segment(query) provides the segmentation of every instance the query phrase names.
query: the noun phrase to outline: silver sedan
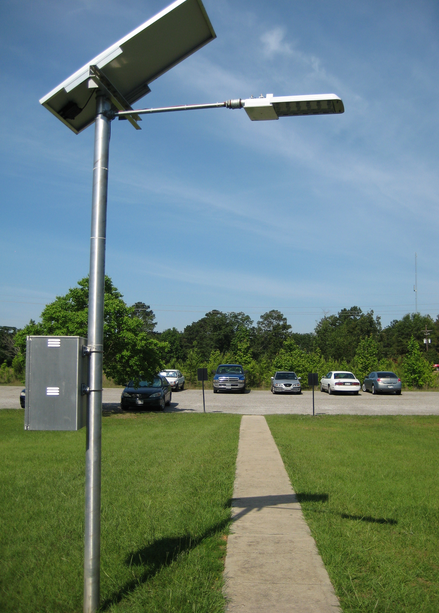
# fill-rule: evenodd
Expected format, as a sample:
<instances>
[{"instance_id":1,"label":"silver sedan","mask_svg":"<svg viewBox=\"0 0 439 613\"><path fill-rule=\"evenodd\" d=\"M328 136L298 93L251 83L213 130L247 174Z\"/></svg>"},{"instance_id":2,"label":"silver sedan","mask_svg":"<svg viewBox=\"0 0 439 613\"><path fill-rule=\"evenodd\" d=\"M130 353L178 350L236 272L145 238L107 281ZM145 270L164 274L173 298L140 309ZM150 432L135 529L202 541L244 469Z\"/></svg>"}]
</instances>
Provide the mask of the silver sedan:
<instances>
[{"instance_id":1,"label":"silver sedan","mask_svg":"<svg viewBox=\"0 0 439 613\"><path fill-rule=\"evenodd\" d=\"M301 393L301 388L300 377L298 378L294 372L290 371L277 371L273 377L271 377L271 391L273 394L278 393Z\"/></svg>"},{"instance_id":2,"label":"silver sedan","mask_svg":"<svg viewBox=\"0 0 439 613\"><path fill-rule=\"evenodd\" d=\"M373 394L380 393L395 393L400 396L402 386L401 381L395 373L388 371L376 371L371 373L364 379L362 387L363 392L369 391Z\"/></svg>"}]
</instances>

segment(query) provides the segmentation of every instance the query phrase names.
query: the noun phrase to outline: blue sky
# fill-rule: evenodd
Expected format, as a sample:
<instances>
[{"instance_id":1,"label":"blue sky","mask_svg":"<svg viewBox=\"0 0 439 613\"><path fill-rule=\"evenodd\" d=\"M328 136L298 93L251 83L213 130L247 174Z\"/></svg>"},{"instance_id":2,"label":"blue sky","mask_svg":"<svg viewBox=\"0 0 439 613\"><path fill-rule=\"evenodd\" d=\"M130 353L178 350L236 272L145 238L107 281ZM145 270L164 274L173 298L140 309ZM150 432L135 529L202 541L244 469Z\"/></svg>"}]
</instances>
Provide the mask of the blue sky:
<instances>
[{"instance_id":1,"label":"blue sky","mask_svg":"<svg viewBox=\"0 0 439 613\"><path fill-rule=\"evenodd\" d=\"M280 309L295 332L311 332L321 317L355 305L381 316L383 325L415 310L415 252L417 256L417 311L436 318L439 312L438 246L439 50L439 5L437 0L298 1L286 0L203 0L218 38L150 85L151 93L134 106L138 108L214 102L272 93L276 96L327 93L339 94L346 106L344 115L291 118L266 122L251 122L244 111L220 109L145 116L139 133L126 122L113 121L110 151L106 271L129 305L139 300L152 306L159 331L174 326L180 330L213 309L245 312L256 322L266 310ZM88 274L94 127L76 136L39 104L39 99L105 49L170 4L167 0L3 0L0 6L1 89L2 99L0 154L1 208L0 239L0 325L24 326L31 318L37 320L44 307Z\"/></svg>"}]
</instances>

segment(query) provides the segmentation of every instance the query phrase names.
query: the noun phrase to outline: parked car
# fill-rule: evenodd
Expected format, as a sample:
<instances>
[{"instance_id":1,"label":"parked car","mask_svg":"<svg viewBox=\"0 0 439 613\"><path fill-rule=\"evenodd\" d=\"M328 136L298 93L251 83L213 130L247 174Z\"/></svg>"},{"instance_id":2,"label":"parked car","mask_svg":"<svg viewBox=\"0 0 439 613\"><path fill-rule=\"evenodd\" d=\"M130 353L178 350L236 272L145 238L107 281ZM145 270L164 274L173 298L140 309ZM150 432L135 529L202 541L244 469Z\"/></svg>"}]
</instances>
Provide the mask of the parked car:
<instances>
[{"instance_id":1,"label":"parked car","mask_svg":"<svg viewBox=\"0 0 439 613\"><path fill-rule=\"evenodd\" d=\"M380 393L394 393L400 395L402 386L400 378L394 373L390 371L373 371L364 379L362 387L363 392L369 391L373 394Z\"/></svg>"},{"instance_id":2,"label":"parked car","mask_svg":"<svg viewBox=\"0 0 439 613\"><path fill-rule=\"evenodd\" d=\"M172 395L171 387L166 378L160 375L156 375L152 381L140 381L136 386L133 381L129 382L122 393L121 400L121 406L122 410L132 409L155 408L162 410L171 403Z\"/></svg>"},{"instance_id":3,"label":"parked car","mask_svg":"<svg viewBox=\"0 0 439 613\"><path fill-rule=\"evenodd\" d=\"M355 376L352 372L344 371L331 371L321 378L320 385L320 391L326 391L330 394L337 392L348 392L356 394L360 391L361 387L360 381Z\"/></svg>"},{"instance_id":4,"label":"parked car","mask_svg":"<svg viewBox=\"0 0 439 613\"><path fill-rule=\"evenodd\" d=\"M178 391L184 389L185 379L184 375L178 370L171 369L167 369L160 372L159 374L167 379L173 391Z\"/></svg>"},{"instance_id":5,"label":"parked car","mask_svg":"<svg viewBox=\"0 0 439 613\"><path fill-rule=\"evenodd\" d=\"M214 374L213 383L213 392L216 393L223 390L230 390L238 391L245 394L246 386L246 375L242 366L237 364L220 364Z\"/></svg>"},{"instance_id":6,"label":"parked car","mask_svg":"<svg viewBox=\"0 0 439 613\"><path fill-rule=\"evenodd\" d=\"M23 389L20 394L20 404L21 408L25 408L25 401L26 391L27 390Z\"/></svg>"},{"instance_id":7,"label":"parked car","mask_svg":"<svg viewBox=\"0 0 439 613\"><path fill-rule=\"evenodd\" d=\"M273 377L271 377L271 391L273 394L278 393L301 393L301 388L300 377L298 378L295 372L291 371L277 371Z\"/></svg>"}]
</instances>

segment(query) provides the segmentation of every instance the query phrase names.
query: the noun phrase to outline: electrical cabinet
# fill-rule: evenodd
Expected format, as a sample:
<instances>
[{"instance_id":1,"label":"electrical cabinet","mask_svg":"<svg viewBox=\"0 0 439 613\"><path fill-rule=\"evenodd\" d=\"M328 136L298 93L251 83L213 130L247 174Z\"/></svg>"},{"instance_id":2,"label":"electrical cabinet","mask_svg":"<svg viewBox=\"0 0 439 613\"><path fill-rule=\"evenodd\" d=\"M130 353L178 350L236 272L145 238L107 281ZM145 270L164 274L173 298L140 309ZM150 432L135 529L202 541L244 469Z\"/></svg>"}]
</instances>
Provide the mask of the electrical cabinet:
<instances>
[{"instance_id":1,"label":"electrical cabinet","mask_svg":"<svg viewBox=\"0 0 439 613\"><path fill-rule=\"evenodd\" d=\"M27 336L26 367L25 430L78 430L86 425L87 397L85 393L88 377L88 356L82 352L87 343L86 338L71 336Z\"/></svg>"}]
</instances>

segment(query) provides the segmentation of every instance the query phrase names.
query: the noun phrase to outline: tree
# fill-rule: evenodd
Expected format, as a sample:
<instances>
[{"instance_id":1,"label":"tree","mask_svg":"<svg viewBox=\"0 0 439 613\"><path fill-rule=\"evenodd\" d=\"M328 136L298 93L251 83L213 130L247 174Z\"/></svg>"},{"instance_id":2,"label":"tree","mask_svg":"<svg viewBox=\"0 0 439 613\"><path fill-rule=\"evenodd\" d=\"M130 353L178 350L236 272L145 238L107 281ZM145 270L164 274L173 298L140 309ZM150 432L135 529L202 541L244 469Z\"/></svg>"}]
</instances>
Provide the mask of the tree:
<instances>
[{"instance_id":1,"label":"tree","mask_svg":"<svg viewBox=\"0 0 439 613\"><path fill-rule=\"evenodd\" d=\"M232 340L239 328L251 329L252 322L251 318L243 313L224 313L217 310L209 311L203 318L185 327L183 334L183 345L187 354L192 347L197 343L197 348L203 360L207 361L212 351L217 350L223 354L229 351L231 346Z\"/></svg>"},{"instance_id":2,"label":"tree","mask_svg":"<svg viewBox=\"0 0 439 613\"><path fill-rule=\"evenodd\" d=\"M308 373L317 372L321 377L326 371L326 364L319 349L312 353L308 353L299 348L293 339L289 338L284 344L281 350L275 358L273 362L274 370L294 371L297 376L301 378L301 383L302 387L307 387L308 383Z\"/></svg>"},{"instance_id":3,"label":"tree","mask_svg":"<svg viewBox=\"0 0 439 613\"><path fill-rule=\"evenodd\" d=\"M189 350L187 359L184 366L185 370L185 374L189 382L193 384L196 384L198 380L198 368L205 367L205 363L199 351L198 350L196 342L195 342L192 348Z\"/></svg>"},{"instance_id":4,"label":"tree","mask_svg":"<svg viewBox=\"0 0 439 613\"><path fill-rule=\"evenodd\" d=\"M155 315L149 306L142 302L137 302L132 306L133 312L133 316L138 318L142 321L143 325L143 329L146 333L151 334L153 333L156 326Z\"/></svg>"},{"instance_id":5,"label":"tree","mask_svg":"<svg viewBox=\"0 0 439 613\"><path fill-rule=\"evenodd\" d=\"M244 365L244 368L248 368L252 361L252 355L250 341L250 331L244 327L240 327L236 332L232 340L231 344L230 349L234 356L234 361L238 364Z\"/></svg>"},{"instance_id":6,"label":"tree","mask_svg":"<svg viewBox=\"0 0 439 613\"><path fill-rule=\"evenodd\" d=\"M433 353L437 345L437 338L438 331L432 318L428 315L425 316L417 313L406 314L401 320L394 320L383 330L382 337L383 350L386 357L393 357L401 355L405 355L408 349L408 343L412 337L417 341L421 351L424 347L424 333L426 328L432 331L431 336ZM437 355L432 353L431 360Z\"/></svg>"},{"instance_id":7,"label":"tree","mask_svg":"<svg viewBox=\"0 0 439 613\"><path fill-rule=\"evenodd\" d=\"M317 325L315 329L316 339L316 344L320 349L326 359L330 359L352 361L355 355L356 350L361 340L371 336L378 341L381 331L381 324L380 317L374 317L374 312L363 313L360 307L354 306L349 309L342 309L337 315L325 316Z\"/></svg>"},{"instance_id":8,"label":"tree","mask_svg":"<svg viewBox=\"0 0 439 613\"><path fill-rule=\"evenodd\" d=\"M357 378L361 381L372 371L378 369L378 345L375 339L371 336L361 340L357 348L354 361L355 371Z\"/></svg>"},{"instance_id":9,"label":"tree","mask_svg":"<svg viewBox=\"0 0 439 613\"><path fill-rule=\"evenodd\" d=\"M296 333L292 332L291 337L295 342L299 348L306 352L310 353L314 350L315 346L315 333Z\"/></svg>"},{"instance_id":10,"label":"tree","mask_svg":"<svg viewBox=\"0 0 439 613\"><path fill-rule=\"evenodd\" d=\"M256 327L255 334L255 349L258 357L264 355L271 359L279 352L290 334L291 327L288 323L286 318L279 310L272 310L261 315Z\"/></svg>"},{"instance_id":11,"label":"tree","mask_svg":"<svg viewBox=\"0 0 439 613\"><path fill-rule=\"evenodd\" d=\"M413 335L409 341L407 347L407 351L403 362L404 378L404 383L410 387L418 387L418 388L431 385L433 381L433 374L431 364L425 360L421 353L419 345Z\"/></svg>"},{"instance_id":12,"label":"tree","mask_svg":"<svg viewBox=\"0 0 439 613\"><path fill-rule=\"evenodd\" d=\"M157 373L163 366L162 356L166 345L151 337L144 329L144 322L135 316L133 308L128 307L122 298L122 294L114 286L110 278L105 276L104 308L104 338L103 369L106 376L123 385L129 380L134 378L147 379ZM78 287L70 289L65 296L58 297L42 311L40 323L31 322L22 330L16 334L15 343L20 352L16 359L23 372L25 363L26 335L51 335L87 337L89 282L88 277L78 281Z\"/></svg>"},{"instance_id":13,"label":"tree","mask_svg":"<svg viewBox=\"0 0 439 613\"><path fill-rule=\"evenodd\" d=\"M232 333L227 324L227 315L218 310L214 310L209 312L201 319L185 327L183 334L183 342L187 356L193 346L196 344L198 352L203 359L207 360L211 352L217 348L220 352L226 351L230 343Z\"/></svg>"},{"instance_id":14,"label":"tree","mask_svg":"<svg viewBox=\"0 0 439 613\"><path fill-rule=\"evenodd\" d=\"M14 338L17 332L17 328L9 326L0 326L0 365L4 362L7 366L11 366L13 360L17 352L17 350L14 344Z\"/></svg>"},{"instance_id":15,"label":"tree","mask_svg":"<svg viewBox=\"0 0 439 613\"><path fill-rule=\"evenodd\" d=\"M164 350L163 357L165 363L168 368L175 368L177 364L184 361L186 357L182 343L182 333L178 331L175 327L165 330L159 334L159 340L167 344L167 348Z\"/></svg>"}]
</instances>

